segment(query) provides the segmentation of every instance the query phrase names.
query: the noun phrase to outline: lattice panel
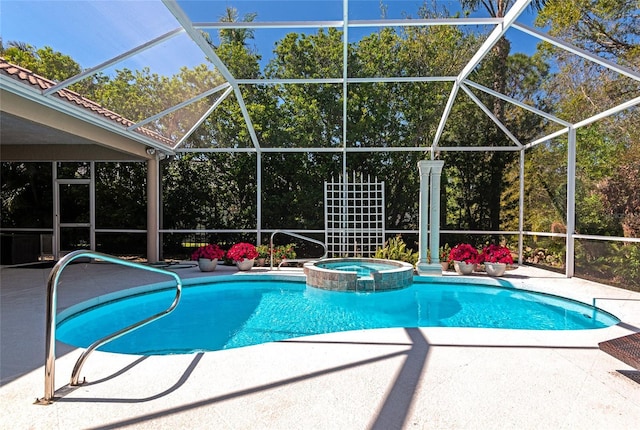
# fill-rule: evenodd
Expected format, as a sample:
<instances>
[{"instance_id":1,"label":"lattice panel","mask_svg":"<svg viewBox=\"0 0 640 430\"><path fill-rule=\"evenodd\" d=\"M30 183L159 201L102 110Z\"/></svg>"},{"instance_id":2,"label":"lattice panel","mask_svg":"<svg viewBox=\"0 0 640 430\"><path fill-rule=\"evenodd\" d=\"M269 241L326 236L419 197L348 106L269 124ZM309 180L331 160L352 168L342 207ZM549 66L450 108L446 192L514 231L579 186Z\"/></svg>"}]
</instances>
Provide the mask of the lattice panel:
<instances>
[{"instance_id":1,"label":"lattice panel","mask_svg":"<svg viewBox=\"0 0 640 430\"><path fill-rule=\"evenodd\" d=\"M384 246L385 230L385 207L384 182L372 181L369 176L366 181L361 175L359 183L354 173L352 182L346 181L337 181L325 182L325 242L327 246L329 257L343 257L347 256L372 257L378 248Z\"/></svg>"}]
</instances>

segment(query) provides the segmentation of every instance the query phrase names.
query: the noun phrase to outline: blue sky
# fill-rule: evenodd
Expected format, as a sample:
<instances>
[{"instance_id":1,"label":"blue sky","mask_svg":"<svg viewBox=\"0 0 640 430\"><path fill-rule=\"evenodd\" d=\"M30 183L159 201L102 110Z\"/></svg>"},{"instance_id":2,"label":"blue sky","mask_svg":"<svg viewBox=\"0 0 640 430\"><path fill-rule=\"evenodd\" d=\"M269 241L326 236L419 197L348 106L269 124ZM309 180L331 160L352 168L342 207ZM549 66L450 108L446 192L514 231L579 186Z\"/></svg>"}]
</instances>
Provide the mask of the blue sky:
<instances>
[{"instance_id":1,"label":"blue sky","mask_svg":"<svg viewBox=\"0 0 640 430\"><path fill-rule=\"evenodd\" d=\"M55 50L71 56L85 68L92 67L150 40L178 26L176 20L161 2L138 0L127 2L120 0L95 1L43 0L0 0L1 25L0 32L5 45L10 41L22 41L37 47L50 46ZM193 44L184 39L185 45L173 48L178 53L191 50ZM204 57L198 52L197 64L203 61Z\"/></svg>"},{"instance_id":2,"label":"blue sky","mask_svg":"<svg viewBox=\"0 0 640 430\"><path fill-rule=\"evenodd\" d=\"M26 42L37 47L50 46L55 50L71 56L85 68L92 67L179 26L174 17L160 1L152 0L0 0L0 33L5 45L10 41ZM257 12L257 21L314 20L342 20L342 0L233 0L179 0L179 4L193 21L218 21L228 6L236 7L241 17L250 12ZM177 72L177 67L167 64L166 57L179 57L183 65L192 66L204 62L204 56L184 35L125 64L130 68L140 68L144 65L151 65L153 73L172 74ZM380 0L355 0L350 3L349 19L377 19L381 18ZM387 18L399 18L409 15L415 17L423 0L385 0ZM290 30L256 30L256 39L251 42L265 58L269 56L275 42ZM534 52L536 40L515 30L511 30L508 34L514 49L530 53ZM445 1L438 3L445 6L454 14L457 10L459 1ZM528 9L519 21L530 24L534 16ZM473 15L486 16L483 11Z\"/></svg>"}]
</instances>

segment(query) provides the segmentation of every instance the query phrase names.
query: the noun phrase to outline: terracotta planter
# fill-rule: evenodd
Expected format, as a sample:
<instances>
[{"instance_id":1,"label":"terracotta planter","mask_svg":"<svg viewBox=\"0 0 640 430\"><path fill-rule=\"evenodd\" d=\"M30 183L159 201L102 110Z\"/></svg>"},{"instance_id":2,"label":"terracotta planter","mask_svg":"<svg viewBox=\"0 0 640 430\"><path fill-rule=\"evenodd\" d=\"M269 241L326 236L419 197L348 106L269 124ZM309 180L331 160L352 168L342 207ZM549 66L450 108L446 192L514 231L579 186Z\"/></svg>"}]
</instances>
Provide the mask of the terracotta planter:
<instances>
[{"instance_id":1,"label":"terracotta planter","mask_svg":"<svg viewBox=\"0 0 640 430\"><path fill-rule=\"evenodd\" d=\"M461 275L468 275L472 273L475 269L476 264L458 261L454 261L454 268L457 273Z\"/></svg>"},{"instance_id":2,"label":"terracotta planter","mask_svg":"<svg viewBox=\"0 0 640 430\"><path fill-rule=\"evenodd\" d=\"M246 271L250 270L253 266L255 261L254 259L245 259L242 261L237 261L236 264L238 270L242 271Z\"/></svg>"},{"instance_id":3,"label":"terracotta planter","mask_svg":"<svg viewBox=\"0 0 640 430\"><path fill-rule=\"evenodd\" d=\"M495 263L485 262L484 265L486 273L490 276L493 276L498 277L504 275L507 265L504 263Z\"/></svg>"},{"instance_id":4,"label":"terracotta planter","mask_svg":"<svg viewBox=\"0 0 640 430\"><path fill-rule=\"evenodd\" d=\"M198 266L201 272L209 272L214 271L217 265L218 260L216 259L199 258L198 261Z\"/></svg>"},{"instance_id":5,"label":"terracotta planter","mask_svg":"<svg viewBox=\"0 0 640 430\"><path fill-rule=\"evenodd\" d=\"M448 270L449 266L449 262L447 261L442 261L440 262L442 269L443 272Z\"/></svg>"}]
</instances>

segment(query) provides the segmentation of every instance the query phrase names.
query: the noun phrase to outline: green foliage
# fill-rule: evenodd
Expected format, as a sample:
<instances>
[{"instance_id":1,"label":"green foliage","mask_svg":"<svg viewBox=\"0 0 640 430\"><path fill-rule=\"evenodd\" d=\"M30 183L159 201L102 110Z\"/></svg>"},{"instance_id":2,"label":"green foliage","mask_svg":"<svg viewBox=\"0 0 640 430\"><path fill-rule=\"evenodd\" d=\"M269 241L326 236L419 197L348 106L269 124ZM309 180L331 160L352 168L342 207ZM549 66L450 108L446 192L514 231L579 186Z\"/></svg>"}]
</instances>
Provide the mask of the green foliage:
<instances>
[{"instance_id":1,"label":"green foliage","mask_svg":"<svg viewBox=\"0 0 640 430\"><path fill-rule=\"evenodd\" d=\"M146 163L138 163L107 162L109 163L96 163L95 169L96 205L100 210L96 211L96 227L104 229L109 228L142 229L146 229Z\"/></svg>"},{"instance_id":2,"label":"green foliage","mask_svg":"<svg viewBox=\"0 0 640 430\"><path fill-rule=\"evenodd\" d=\"M578 241L576 248L576 274L600 282L611 284L635 291L640 291L640 243L626 243L583 241Z\"/></svg>"},{"instance_id":3,"label":"green foliage","mask_svg":"<svg viewBox=\"0 0 640 430\"><path fill-rule=\"evenodd\" d=\"M384 247L376 250L375 257L376 258L402 261L414 265L418 262L418 253L408 248L400 235L399 235L394 238L387 240Z\"/></svg>"},{"instance_id":4,"label":"green foliage","mask_svg":"<svg viewBox=\"0 0 640 430\"><path fill-rule=\"evenodd\" d=\"M190 153L163 165L163 205L164 211L163 228L172 229L249 229L255 226L256 201L255 184L255 156L251 154L236 153L207 155Z\"/></svg>"},{"instance_id":5,"label":"green foliage","mask_svg":"<svg viewBox=\"0 0 640 430\"><path fill-rule=\"evenodd\" d=\"M441 155L445 162L445 180L447 208L446 226L454 229L491 230L502 230L517 227L519 200L519 176L517 152L496 151L460 152L449 151ZM443 146L510 146L514 145L487 115L465 94L459 94L443 133ZM517 54L504 60L506 67L500 79L504 80L506 93L511 96L524 99L532 104L538 104L539 88L548 73L548 66L538 58ZM495 105L495 98L479 93L478 98L488 107L492 106L495 114L522 142L531 139L539 133L543 124L540 117L511 105L503 106ZM494 70L500 62L495 53L488 55L489 62L476 70L473 75L473 80L490 87L497 77Z\"/></svg>"},{"instance_id":6,"label":"green foliage","mask_svg":"<svg viewBox=\"0 0 640 430\"><path fill-rule=\"evenodd\" d=\"M246 46L247 39L254 39L254 30L250 29L234 28L229 29L223 29L219 31L219 36L222 44L238 44L242 46ZM238 22L239 14L236 8L227 5L224 16L220 17L220 22L234 23ZM253 22L258 15L255 13L248 13L243 16L242 22Z\"/></svg>"},{"instance_id":7,"label":"green foliage","mask_svg":"<svg viewBox=\"0 0 640 430\"><path fill-rule=\"evenodd\" d=\"M482 7L493 17L503 17L506 12L514 2L514 0L461 0L462 7L474 10L476 10ZM547 0L533 0L530 5L531 9L540 10L547 2Z\"/></svg>"},{"instance_id":8,"label":"green foliage","mask_svg":"<svg viewBox=\"0 0 640 430\"><path fill-rule=\"evenodd\" d=\"M391 228L417 228L419 179L416 164L425 155L419 152L376 152L348 154L262 154L263 212L266 228L322 228L322 182L341 173L345 157L347 166L356 166L359 174L384 179L387 199L387 225ZM451 88L449 83L402 83L349 84L347 145L358 147L386 147L430 145ZM343 89L341 84L309 84L305 85L242 86L242 95L260 143L263 147L343 147ZM182 156L165 166L163 228L194 226L210 227L228 225L228 221L242 219L242 225L250 226L252 221L244 209L254 209L256 204L235 197L250 195L251 189L242 180L238 187L232 183L231 173L254 176L255 164L244 163L239 155L221 163L213 156ZM389 27L349 44L350 76L418 76L451 75L465 65L484 38L455 26L428 26L423 28L410 27L400 30ZM104 106L137 121L222 83L222 77L202 65L168 78L150 73L149 69L134 71L122 68L112 77L96 76L89 95ZM264 78L340 77L342 73L343 48L341 31L331 28L312 34L292 32L276 43L274 57L265 68ZM252 143L239 102L233 97L228 97L185 143L185 147L251 147ZM250 31L222 29L216 53L235 77L243 78L261 78L259 58L245 43L254 36ZM476 185L482 175L469 175L467 188L475 190L500 188L504 156L499 154L484 160L446 160L454 166L444 176L469 171L468 167L490 162L493 166L485 177L486 187ZM190 119L196 119L210 100L206 99L182 109L173 116L146 125L165 136L179 138L186 130ZM496 224L499 219L499 190L488 200L475 193L473 198L481 203L472 211L461 214L467 219L457 224L478 225ZM458 127L451 132L462 139L482 143L483 129L478 127L471 134ZM420 17L428 18L442 13L425 4L417 11ZM238 11L230 7L221 20L227 22L240 21ZM475 206L475 201L458 197L458 206ZM491 79L492 63L484 67L486 79ZM242 21L253 21L256 15L246 14ZM527 76L521 64L517 76ZM461 121L486 125L486 119L479 121ZM455 195L460 190L452 187L447 191Z\"/></svg>"},{"instance_id":9,"label":"green foliage","mask_svg":"<svg viewBox=\"0 0 640 430\"><path fill-rule=\"evenodd\" d=\"M631 287L636 291L640 291L640 243L627 243L629 244L615 245L613 246L614 254L610 257L615 265L614 276L621 284ZM603 281L607 281L605 277Z\"/></svg>"},{"instance_id":10,"label":"green foliage","mask_svg":"<svg viewBox=\"0 0 640 430\"><path fill-rule=\"evenodd\" d=\"M295 251L296 244L290 243L285 245L275 246L273 250L274 261L279 262L285 259L295 259L297 255Z\"/></svg>"},{"instance_id":11,"label":"green foliage","mask_svg":"<svg viewBox=\"0 0 640 430\"><path fill-rule=\"evenodd\" d=\"M274 245L273 252L274 263L280 263L284 259L295 259L297 256L295 249L297 245L293 243L282 245ZM272 254L271 252L270 245L262 244L255 247L258 254L258 258L270 259Z\"/></svg>"},{"instance_id":12,"label":"green foliage","mask_svg":"<svg viewBox=\"0 0 640 430\"><path fill-rule=\"evenodd\" d=\"M81 69L78 63L69 56L53 50L51 47L47 46L37 49L31 45L24 43L10 42L6 48L3 46L0 47L0 56L4 57L7 61L21 66L45 78L58 82L60 82L80 73Z\"/></svg>"},{"instance_id":13,"label":"green foliage","mask_svg":"<svg viewBox=\"0 0 640 430\"><path fill-rule=\"evenodd\" d=\"M618 62L629 65L638 64L637 60L640 55L640 46L637 42L640 35L640 28L637 24L638 4L637 0L551 0L537 17L537 24L541 26L548 26L550 34L570 40L583 48L609 58L614 58Z\"/></svg>"},{"instance_id":14,"label":"green foliage","mask_svg":"<svg viewBox=\"0 0 640 430\"><path fill-rule=\"evenodd\" d=\"M0 226L4 228L53 228L52 215L53 211L52 168L51 163L19 163L1 162L0 167L0 195L2 203L0 210Z\"/></svg>"},{"instance_id":15,"label":"green foliage","mask_svg":"<svg viewBox=\"0 0 640 430\"><path fill-rule=\"evenodd\" d=\"M578 232L586 234L637 236L640 229L637 198L634 197L639 171L636 155L640 149L639 131L640 111L633 110L609 117L577 130L576 213L576 227ZM619 64L634 67L640 60L640 28L637 24L638 3L634 0L569 0L550 2L538 16L538 24L548 26L550 34ZM558 72L542 85L557 116L576 122L621 102L638 91L638 86L625 77L605 70L591 62L543 44L540 54L547 60L553 63ZM559 177L545 177L547 197L559 203L566 192L561 191L566 180ZM542 159L531 159L530 164L535 175L542 177L549 171L546 156ZM559 204L554 204L556 211L553 217L562 221L567 217ZM548 158L566 159L566 152L550 152ZM563 97L551 97L555 94Z\"/></svg>"},{"instance_id":16,"label":"green foliage","mask_svg":"<svg viewBox=\"0 0 640 430\"><path fill-rule=\"evenodd\" d=\"M562 268L564 264L563 256L556 253L546 248L537 247L539 248L525 247L523 251L523 257L525 262L529 264L535 265L548 266L554 268Z\"/></svg>"},{"instance_id":17,"label":"green foliage","mask_svg":"<svg viewBox=\"0 0 640 430\"><path fill-rule=\"evenodd\" d=\"M439 261L444 262L448 261L450 252L451 252L451 246L447 243L443 244L445 245L440 246L439 251Z\"/></svg>"},{"instance_id":18,"label":"green foliage","mask_svg":"<svg viewBox=\"0 0 640 430\"><path fill-rule=\"evenodd\" d=\"M270 247L265 244L261 244L256 246L256 250L258 253L258 257L256 258L266 258L264 259L270 258Z\"/></svg>"},{"instance_id":19,"label":"green foliage","mask_svg":"<svg viewBox=\"0 0 640 430\"><path fill-rule=\"evenodd\" d=\"M344 168L385 181L387 229L418 229L418 161L427 157L453 85L449 82L349 82L345 136L343 83L241 85L240 91L248 116L242 111L238 92L231 93L184 143L185 148L254 148L245 120L251 120L257 140L263 148L301 148L320 147L340 150L334 153L262 152L260 162L255 154L184 153L162 163L163 229L255 229L257 221L256 180L262 177L262 228L322 229L323 225L323 181L338 177ZM543 43L536 55L510 54L509 40L501 39L470 75L468 79L568 121L579 121L638 93L637 82ZM640 226L637 179L640 174L640 110L630 109L577 130L576 229L584 234L637 236ZM514 230L518 229L520 188L517 151L481 152L444 151L436 155L444 161L442 206L444 228L460 230ZM348 44L349 77L457 76L486 36L462 26L412 26L404 28L385 27ZM215 51L235 78L260 79L340 78L343 71L343 32L334 28L288 34L275 44L274 57L262 70L260 57L246 43L254 37L252 29L221 29ZM636 0L532 1L536 9L546 3L538 22L549 26L552 34L624 66L636 67L640 59ZM141 120L225 82L223 76L203 64L166 77L143 70L118 69L113 76L95 75L73 85L73 89L134 121ZM567 215L567 137L560 136L525 151L524 229L528 231L564 231ZM108 163L97 170L98 226L140 228L144 225L145 169L142 164ZM2 226L51 226L50 181L43 180L35 163L2 163ZM442 136L441 146L515 146L465 91L459 91ZM4 58L59 82L82 71L73 59L46 46L40 49L12 41L0 49ZM536 114L468 86L471 91L523 144L558 129ZM146 126L168 137L179 139L219 96L218 92ZM555 267L564 265L562 240L551 239L527 249L525 258ZM578 256L591 263L606 257L616 264L618 256L635 257L633 246L609 254L586 244ZM513 0L462 1L464 9L485 8L490 16L503 16ZM395 253L401 260L418 258L398 238L389 241L381 253ZM450 14L425 1L416 13L421 19ZM228 6L223 22L254 21L255 14L239 15L237 10ZM384 148L424 146L425 151L395 152ZM228 242L251 241L248 233L225 237ZM341 151L345 148L376 148L374 152ZM132 193L116 192L129 184ZM612 273L603 263L602 276ZM179 249L181 239L176 234L174 246Z\"/></svg>"},{"instance_id":20,"label":"green foliage","mask_svg":"<svg viewBox=\"0 0 640 430\"><path fill-rule=\"evenodd\" d=\"M640 187L638 187L638 178L640 178L640 154L637 152L633 152L610 177L603 179L598 185L604 208L604 215L608 215L619 222L625 237L640 237Z\"/></svg>"}]
</instances>

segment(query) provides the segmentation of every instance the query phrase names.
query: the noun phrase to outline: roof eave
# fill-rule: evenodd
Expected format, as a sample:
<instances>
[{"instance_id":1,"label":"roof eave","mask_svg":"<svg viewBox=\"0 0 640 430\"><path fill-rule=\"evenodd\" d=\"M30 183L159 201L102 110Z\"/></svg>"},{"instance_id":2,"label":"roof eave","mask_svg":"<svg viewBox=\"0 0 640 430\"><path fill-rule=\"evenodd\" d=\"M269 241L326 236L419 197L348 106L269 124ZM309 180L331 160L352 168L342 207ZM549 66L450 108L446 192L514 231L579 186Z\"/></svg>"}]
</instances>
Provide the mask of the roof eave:
<instances>
[{"instance_id":1,"label":"roof eave","mask_svg":"<svg viewBox=\"0 0 640 430\"><path fill-rule=\"evenodd\" d=\"M62 113L79 120L104 129L110 132L126 138L130 140L155 149L167 155L174 155L175 153L172 148L152 138L147 137L137 132L128 130L124 125L121 125L105 117L104 119L90 111L76 106L69 102L54 96L45 96L38 90L12 77L0 74L0 87L3 89L23 98Z\"/></svg>"}]
</instances>

